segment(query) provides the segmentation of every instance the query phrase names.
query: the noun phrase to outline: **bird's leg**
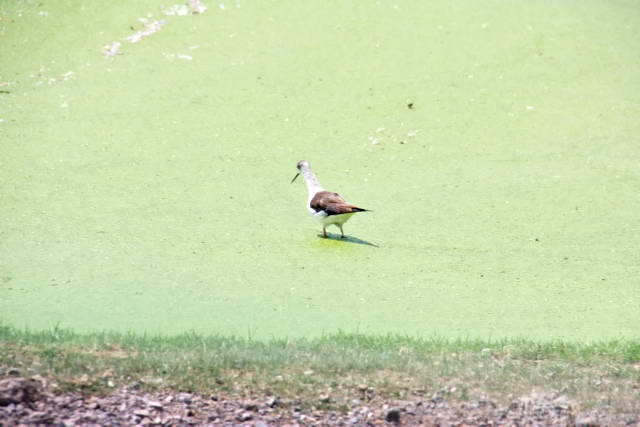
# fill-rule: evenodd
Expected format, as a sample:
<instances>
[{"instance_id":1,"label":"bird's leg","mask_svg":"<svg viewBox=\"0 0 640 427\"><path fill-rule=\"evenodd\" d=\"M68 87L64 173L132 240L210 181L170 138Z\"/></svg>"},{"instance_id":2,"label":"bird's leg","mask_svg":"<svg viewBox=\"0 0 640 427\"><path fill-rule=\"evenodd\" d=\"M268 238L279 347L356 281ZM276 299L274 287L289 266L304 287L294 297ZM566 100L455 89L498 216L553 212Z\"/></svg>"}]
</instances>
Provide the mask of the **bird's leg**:
<instances>
[{"instance_id":1,"label":"bird's leg","mask_svg":"<svg viewBox=\"0 0 640 427\"><path fill-rule=\"evenodd\" d=\"M338 224L338 226L341 231L341 238L345 238L345 236L343 230L342 225Z\"/></svg>"},{"instance_id":2,"label":"bird's leg","mask_svg":"<svg viewBox=\"0 0 640 427\"><path fill-rule=\"evenodd\" d=\"M323 237L326 238L327 238L326 227L325 225L323 228Z\"/></svg>"}]
</instances>

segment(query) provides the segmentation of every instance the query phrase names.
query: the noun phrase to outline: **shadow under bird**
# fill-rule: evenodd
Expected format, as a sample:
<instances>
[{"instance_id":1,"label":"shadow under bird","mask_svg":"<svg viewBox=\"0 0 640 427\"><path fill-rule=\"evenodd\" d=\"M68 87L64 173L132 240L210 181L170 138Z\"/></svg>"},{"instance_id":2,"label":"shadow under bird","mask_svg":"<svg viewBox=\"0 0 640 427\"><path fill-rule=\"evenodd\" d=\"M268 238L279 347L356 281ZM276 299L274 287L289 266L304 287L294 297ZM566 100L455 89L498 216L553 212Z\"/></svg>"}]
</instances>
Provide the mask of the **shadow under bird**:
<instances>
[{"instance_id":1,"label":"shadow under bird","mask_svg":"<svg viewBox=\"0 0 640 427\"><path fill-rule=\"evenodd\" d=\"M355 213L362 212L368 212L369 210L358 207L347 202L337 193L326 191L320 184L316 176L311 170L308 161L301 161L296 164L299 172L293 177L292 184L301 173L306 182L308 193L308 197L307 208L310 214L322 224L323 228L323 237L327 237L326 227L329 225L335 225L340 229L342 238L344 238L343 226Z\"/></svg>"}]
</instances>

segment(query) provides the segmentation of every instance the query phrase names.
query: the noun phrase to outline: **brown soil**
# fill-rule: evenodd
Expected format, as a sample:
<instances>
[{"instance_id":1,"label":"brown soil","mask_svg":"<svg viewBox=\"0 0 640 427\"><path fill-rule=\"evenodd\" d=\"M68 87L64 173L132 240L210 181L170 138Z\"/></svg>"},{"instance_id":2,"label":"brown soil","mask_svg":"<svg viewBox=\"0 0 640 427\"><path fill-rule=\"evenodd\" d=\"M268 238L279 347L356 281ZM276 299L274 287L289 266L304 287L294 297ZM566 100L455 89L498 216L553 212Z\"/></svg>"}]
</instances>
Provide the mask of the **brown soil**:
<instances>
[{"instance_id":1,"label":"brown soil","mask_svg":"<svg viewBox=\"0 0 640 427\"><path fill-rule=\"evenodd\" d=\"M0 425L37 424L80 425L154 425L171 426L194 425L237 425L256 426L279 425L538 425L574 425L585 426L608 425L639 425L640 416L608 413L601 410L582 411L573 403L565 398L534 395L517 399L505 406L486 400L459 402L450 401L438 396L414 396L403 401L390 400L366 394L354 396L341 396L338 401L327 395L311 405L293 400L283 400L275 396L255 395L250 399L216 394L207 396L183 392L161 392L149 393L133 388L120 388L105 396L93 396L75 392L55 393L45 378L29 379L14 377L0 380Z\"/></svg>"}]
</instances>

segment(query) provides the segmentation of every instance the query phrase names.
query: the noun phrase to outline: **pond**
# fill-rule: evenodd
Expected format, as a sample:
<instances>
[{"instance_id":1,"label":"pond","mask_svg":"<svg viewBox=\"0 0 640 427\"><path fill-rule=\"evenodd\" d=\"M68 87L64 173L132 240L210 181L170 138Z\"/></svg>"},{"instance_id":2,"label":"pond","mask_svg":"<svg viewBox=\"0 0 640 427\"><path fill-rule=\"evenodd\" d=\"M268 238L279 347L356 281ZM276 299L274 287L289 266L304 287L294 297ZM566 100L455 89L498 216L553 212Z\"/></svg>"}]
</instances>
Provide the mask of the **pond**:
<instances>
[{"instance_id":1,"label":"pond","mask_svg":"<svg viewBox=\"0 0 640 427\"><path fill-rule=\"evenodd\" d=\"M200 13L152 0L134 3L68 0L59 2L16 1L0 4L0 177L0 322L37 329L58 326L84 331L115 330L170 334L185 331L264 338L314 336L338 331L490 339L525 337L536 339L592 340L639 337L640 311L639 215L640 101L640 10L633 1L512 1L350 2L207 1ZM308 160L324 187L373 212L357 214L344 227L348 239L318 237L322 229L306 212L307 191L301 179L291 184L298 160Z\"/></svg>"}]
</instances>

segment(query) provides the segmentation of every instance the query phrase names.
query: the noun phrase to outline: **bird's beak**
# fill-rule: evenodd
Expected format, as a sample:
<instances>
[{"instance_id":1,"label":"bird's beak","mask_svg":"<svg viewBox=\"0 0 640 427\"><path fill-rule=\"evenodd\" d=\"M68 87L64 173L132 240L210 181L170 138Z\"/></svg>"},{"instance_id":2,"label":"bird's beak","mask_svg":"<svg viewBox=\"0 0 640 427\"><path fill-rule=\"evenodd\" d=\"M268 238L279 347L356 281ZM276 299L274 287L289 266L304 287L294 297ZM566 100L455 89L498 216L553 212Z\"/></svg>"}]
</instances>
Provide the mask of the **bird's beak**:
<instances>
[{"instance_id":1,"label":"bird's beak","mask_svg":"<svg viewBox=\"0 0 640 427\"><path fill-rule=\"evenodd\" d=\"M291 183L293 183L297 178L300 174L301 173L297 173L292 180Z\"/></svg>"}]
</instances>

